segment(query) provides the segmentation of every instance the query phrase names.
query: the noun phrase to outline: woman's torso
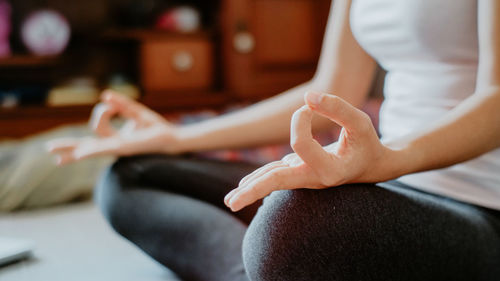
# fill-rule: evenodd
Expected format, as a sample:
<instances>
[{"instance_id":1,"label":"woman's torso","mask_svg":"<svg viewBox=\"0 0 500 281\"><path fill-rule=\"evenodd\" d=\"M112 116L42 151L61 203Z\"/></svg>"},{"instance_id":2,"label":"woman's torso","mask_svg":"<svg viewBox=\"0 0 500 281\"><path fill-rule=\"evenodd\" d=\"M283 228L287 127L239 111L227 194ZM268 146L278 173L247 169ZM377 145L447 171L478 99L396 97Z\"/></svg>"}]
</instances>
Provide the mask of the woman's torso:
<instances>
[{"instance_id":1,"label":"woman's torso","mask_svg":"<svg viewBox=\"0 0 500 281\"><path fill-rule=\"evenodd\" d=\"M380 111L380 130L384 139L396 138L432 124L465 99L475 92L478 58L477 19L477 0L353 0L351 11L351 26L353 34L363 48L378 61L387 72L384 90L385 100ZM493 208L500 209L500 148L478 158L444 169L404 176L398 180L420 189L449 196L456 199Z\"/></svg>"}]
</instances>

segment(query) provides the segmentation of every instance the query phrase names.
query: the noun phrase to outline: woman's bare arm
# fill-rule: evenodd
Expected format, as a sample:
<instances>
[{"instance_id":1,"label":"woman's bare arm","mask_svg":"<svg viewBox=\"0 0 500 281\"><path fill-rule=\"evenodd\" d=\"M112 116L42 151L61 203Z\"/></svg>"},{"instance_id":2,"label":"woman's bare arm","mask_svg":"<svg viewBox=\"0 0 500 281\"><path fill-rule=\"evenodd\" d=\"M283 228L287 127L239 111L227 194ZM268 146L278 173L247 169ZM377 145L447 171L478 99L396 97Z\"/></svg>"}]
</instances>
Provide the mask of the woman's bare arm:
<instances>
[{"instance_id":1,"label":"woman's bare arm","mask_svg":"<svg viewBox=\"0 0 500 281\"><path fill-rule=\"evenodd\" d=\"M500 146L500 0L479 0L479 68L476 92L451 111L442 119L424 129L409 136L382 144L379 139L369 119L365 114L338 97L312 92L305 96L307 105L295 112L292 121L291 144L296 154L291 154L278 161L269 164L258 169L243 179L238 186L226 196L225 202L233 211L237 211L276 190L302 188L326 188L347 183L366 182L379 182L393 179L406 174L447 167L476 157ZM338 142L323 148L311 137L311 120L313 112L323 115L343 127Z\"/></svg>"},{"instance_id":2,"label":"woman's bare arm","mask_svg":"<svg viewBox=\"0 0 500 281\"><path fill-rule=\"evenodd\" d=\"M293 112L305 104L303 98L306 91L311 90L333 93L341 97L355 106L361 106L365 100L370 88L376 68L376 63L358 44L351 32L349 21L349 13L351 0L338 0L332 5L326 31L319 63L315 77L309 82L287 91L275 97L263 101L242 110L203 122L180 128L179 134L182 141L181 151L192 151L255 146L271 143L288 141L290 134L290 122ZM331 126L331 122L326 122L326 118L318 117L313 120L313 129L322 130Z\"/></svg>"},{"instance_id":3,"label":"woman's bare arm","mask_svg":"<svg viewBox=\"0 0 500 281\"><path fill-rule=\"evenodd\" d=\"M352 0L336 0L331 10L319 63L316 74L312 80L276 96L235 112L195 124L183 126L175 126L139 103L111 93L103 95L103 102L94 109L91 124L98 137L81 139L60 139L49 142L49 150L56 154L58 163L63 164L89 157L100 155L130 155L144 153L161 153L174 154L183 152L246 147L288 141L290 132L289 123L293 112L304 104L303 95L308 90L316 90L334 93L356 106L360 106L367 96L374 74L376 65L373 59L361 49L353 37L349 24L349 11ZM130 125L115 133L108 122L113 115L120 115L128 120ZM332 125L320 116L313 121L316 130L328 128Z\"/></svg>"}]
</instances>

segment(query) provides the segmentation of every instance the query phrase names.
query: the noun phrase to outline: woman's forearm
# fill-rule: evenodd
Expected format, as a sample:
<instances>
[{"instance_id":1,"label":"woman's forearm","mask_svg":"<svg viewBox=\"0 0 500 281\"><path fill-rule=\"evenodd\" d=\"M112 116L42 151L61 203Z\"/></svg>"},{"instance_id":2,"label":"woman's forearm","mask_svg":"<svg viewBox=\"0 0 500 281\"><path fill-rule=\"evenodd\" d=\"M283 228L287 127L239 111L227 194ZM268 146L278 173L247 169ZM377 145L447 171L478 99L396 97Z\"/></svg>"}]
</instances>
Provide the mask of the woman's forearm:
<instances>
[{"instance_id":1,"label":"woman's forearm","mask_svg":"<svg viewBox=\"0 0 500 281\"><path fill-rule=\"evenodd\" d=\"M492 88L482 92L474 94L454 109L440 121L424 130L400 139L389 141L386 145L394 150L390 157L389 165L392 170L387 178L394 178L406 174L442 168L475 158L493 149L500 147L500 92L500 88Z\"/></svg>"},{"instance_id":2,"label":"woman's forearm","mask_svg":"<svg viewBox=\"0 0 500 281\"><path fill-rule=\"evenodd\" d=\"M344 99L354 106L359 107L363 105L369 92L376 69L376 65L373 60L368 57L359 58L357 62L339 71L332 71L327 75L318 75L310 81L289 90L279 95L260 102L241 110L198 123L178 128L179 146L178 152L199 151L233 148L253 147L267 144L288 142L290 137L290 123L293 113L304 104L304 94L308 91L317 91L334 94ZM332 122L321 116L314 116L312 126L314 132L331 129L335 126Z\"/></svg>"},{"instance_id":3,"label":"woman's forearm","mask_svg":"<svg viewBox=\"0 0 500 281\"><path fill-rule=\"evenodd\" d=\"M286 142L288 140L290 131L289 126L291 116L295 110L304 104L303 96L306 91L312 89L316 86L312 80L289 90L275 97L260 102L243 109L201 122L184 126L179 128L178 135L180 139L180 151L198 151L230 148L249 147L272 143Z\"/></svg>"}]
</instances>

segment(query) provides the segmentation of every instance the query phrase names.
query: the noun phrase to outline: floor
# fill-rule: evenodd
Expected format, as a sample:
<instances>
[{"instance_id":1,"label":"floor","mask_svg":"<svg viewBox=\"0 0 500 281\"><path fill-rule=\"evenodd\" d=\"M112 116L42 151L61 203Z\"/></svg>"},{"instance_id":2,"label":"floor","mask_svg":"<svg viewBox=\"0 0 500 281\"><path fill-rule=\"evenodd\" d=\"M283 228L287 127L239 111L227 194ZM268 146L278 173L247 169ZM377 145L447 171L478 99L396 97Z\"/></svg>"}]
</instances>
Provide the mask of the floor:
<instances>
[{"instance_id":1,"label":"floor","mask_svg":"<svg viewBox=\"0 0 500 281\"><path fill-rule=\"evenodd\" d=\"M0 281L31 281L35 280L66 281L116 281L180 281L174 274L151 259L134 246L114 233L100 215L96 207L90 202L86 202L33 211L25 211L0 216L0 236L25 238L34 240L36 246L33 257L27 260L6 266L0 268Z\"/></svg>"}]
</instances>

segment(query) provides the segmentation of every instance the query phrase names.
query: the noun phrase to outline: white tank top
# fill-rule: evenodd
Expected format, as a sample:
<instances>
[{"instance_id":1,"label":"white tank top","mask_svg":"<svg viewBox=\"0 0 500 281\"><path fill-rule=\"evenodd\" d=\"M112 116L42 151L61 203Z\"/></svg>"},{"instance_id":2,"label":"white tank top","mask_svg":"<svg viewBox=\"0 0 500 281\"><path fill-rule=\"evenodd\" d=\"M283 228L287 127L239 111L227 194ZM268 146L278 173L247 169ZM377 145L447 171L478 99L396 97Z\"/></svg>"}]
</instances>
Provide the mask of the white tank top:
<instances>
[{"instance_id":1,"label":"white tank top","mask_svg":"<svg viewBox=\"0 0 500 281\"><path fill-rule=\"evenodd\" d=\"M478 61L477 16L477 0L353 0L351 11L351 29L359 44L387 70L384 90L385 100L380 111L380 129L383 139L396 138L433 123L473 93L475 89ZM500 209L500 149L496 149L477 158L448 168L402 176L400 181L419 189L490 208Z\"/></svg>"}]
</instances>

